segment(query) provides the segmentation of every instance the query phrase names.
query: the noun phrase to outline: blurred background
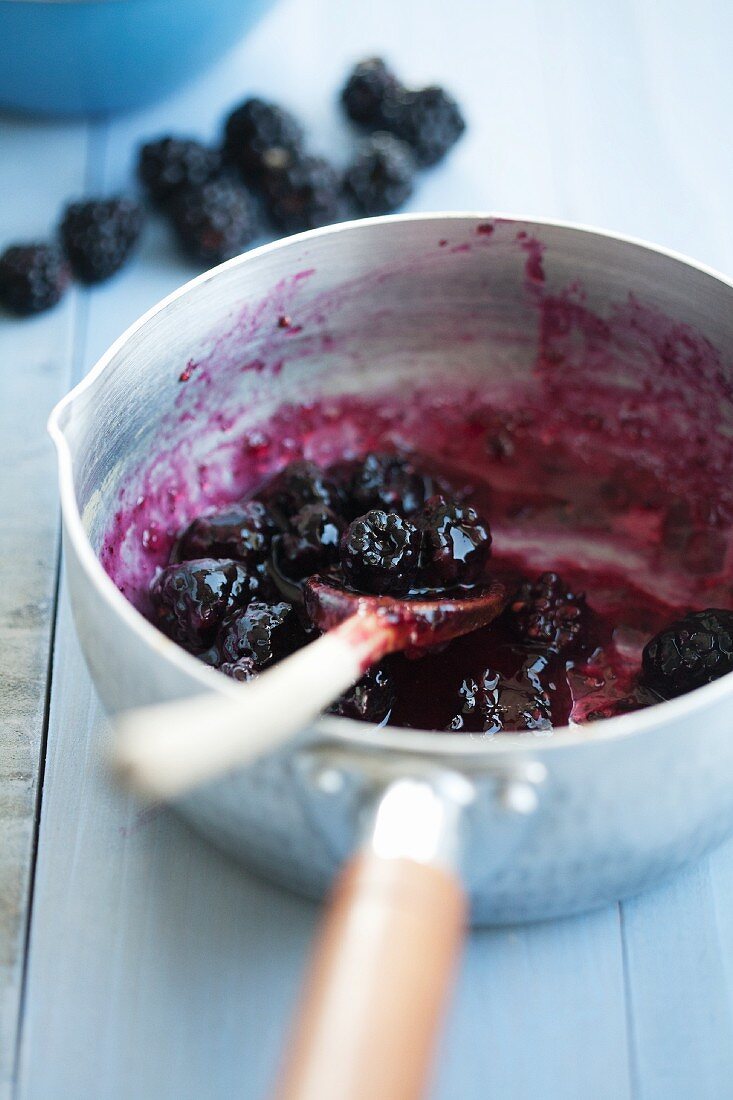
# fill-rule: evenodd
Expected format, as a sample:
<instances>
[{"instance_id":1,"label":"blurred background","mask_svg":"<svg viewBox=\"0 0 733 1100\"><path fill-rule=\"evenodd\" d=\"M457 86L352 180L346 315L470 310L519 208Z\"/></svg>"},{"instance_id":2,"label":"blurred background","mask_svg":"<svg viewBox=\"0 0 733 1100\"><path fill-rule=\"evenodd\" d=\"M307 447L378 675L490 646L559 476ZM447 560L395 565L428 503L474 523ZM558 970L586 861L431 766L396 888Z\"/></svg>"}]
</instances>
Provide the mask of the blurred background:
<instances>
[{"instance_id":1,"label":"blurred background","mask_svg":"<svg viewBox=\"0 0 733 1100\"><path fill-rule=\"evenodd\" d=\"M584 3L580 0L469 2L286 0L271 3L172 4L172 0L116 0L42 5L34 0L0 1L0 28L10 9L72 9L83 20L102 8L137 28L137 38L119 37L119 49L141 60L116 77L118 100L161 94L150 71L150 41L169 41L160 66L160 86L181 85L151 106L118 115L47 121L6 110L0 116L0 248L18 239L47 238L69 199L135 191L135 156L140 143L172 132L218 144L226 114L245 97L256 94L290 108L305 125L309 147L343 167L350 159L359 136L340 108L338 95L352 63L371 55L384 56L407 84L440 83L452 93L466 117L467 131L441 164L422 173L405 210L482 209L575 220L639 236L681 250L722 269L731 268L733 232L726 204L733 182L733 151L726 137L732 101L727 59L733 28L733 15L721 4L630 0ZM93 292L95 316L106 313L109 299L115 301L113 327L89 348L91 356L142 309L197 270L182 260L165 225L151 218L139 258L109 285ZM36 97L53 110L82 109L85 93L83 80L60 90L43 86ZM0 89L0 100L33 101L32 70L40 60L28 51L14 62L27 74L22 90ZM217 29L195 54L182 28L194 34L203 10ZM68 54L65 67L89 65L94 35L78 59ZM225 54L201 74L199 67L223 50ZM109 28L94 29L109 50ZM85 90L88 101L96 103L98 83ZM255 24L244 37L238 37L251 17Z\"/></svg>"}]
</instances>

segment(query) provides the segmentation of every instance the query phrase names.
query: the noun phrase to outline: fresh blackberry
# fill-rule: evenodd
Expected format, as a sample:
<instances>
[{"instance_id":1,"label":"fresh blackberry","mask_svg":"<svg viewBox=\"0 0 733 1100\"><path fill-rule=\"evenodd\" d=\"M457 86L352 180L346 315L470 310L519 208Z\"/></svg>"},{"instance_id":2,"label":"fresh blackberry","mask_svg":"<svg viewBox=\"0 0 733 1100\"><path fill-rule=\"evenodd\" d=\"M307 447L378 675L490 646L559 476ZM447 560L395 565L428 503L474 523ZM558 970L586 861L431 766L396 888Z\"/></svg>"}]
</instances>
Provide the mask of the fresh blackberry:
<instances>
[{"instance_id":1,"label":"fresh blackberry","mask_svg":"<svg viewBox=\"0 0 733 1100\"><path fill-rule=\"evenodd\" d=\"M589 614L584 594L571 592L556 573L546 572L533 584L529 582L524 583L515 596L505 614L513 633L525 643L551 647L561 652L570 653L582 646L586 636Z\"/></svg>"},{"instance_id":2,"label":"fresh blackberry","mask_svg":"<svg viewBox=\"0 0 733 1100\"><path fill-rule=\"evenodd\" d=\"M341 507L341 492L337 483L324 471L314 463L303 460L293 462L283 468L262 487L259 495L274 509L287 519L302 509L305 505L320 504L339 512Z\"/></svg>"},{"instance_id":3,"label":"fresh blackberry","mask_svg":"<svg viewBox=\"0 0 733 1100\"><path fill-rule=\"evenodd\" d=\"M261 184L263 173L273 166L273 159L277 160L279 153L297 153L302 149L304 137L303 129L292 114L275 104L251 97L231 112L225 123L224 150L227 159L237 167L246 182L257 185Z\"/></svg>"},{"instance_id":4,"label":"fresh blackberry","mask_svg":"<svg viewBox=\"0 0 733 1100\"><path fill-rule=\"evenodd\" d=\"M459 708L447 728L450 732L481 732L489 735L505 731L548 731L553 729L551 699L541 679L548 660L538 654L526 659L516 676L505 677L493 668L486 668L478 680L469 678L463 681L459 690L460 703Z\"/></svg>"},{"instance_id":5,"label":"fresh blackberry","mask_svg":"<svg viewBox=\"0 0 733 1100\"><path fill-rule=\"evenodd\" d=\"M484 571L491 552L491 536L488 524L481 519L473 508L437 494L429 499L416 521L422 535L420 558L420 582L431 587L449 587L459 584L469 584L477 581Z\"/></svg>"},{"instance_id":6,"label":"fresh blackberry","mask_svg":"<svg viewBox=\"0 0 733 1100\"><path fill-rule=\"evenodd\" d=\"M308 155L304 156L285 157L283 162L267 171L263 179L263 193L268 212L276 226L287 233L293 233L330 224L340 219L343 213L342 182L335 168L324 158Z\"/></svg>"},{"instance_id":7,"label":"fresh blackberry","mask_svg":"<svg viewBox=\"0 0 733 1100\"><path fill-rule=\"evenodd\" d=\"M363 678L334 702L328 709L327 713L381 725L388 719L396 698L396 689L392 677L384 666L376 666L368 671Z\"/></svg>"},{"instance_id":8,"label":"fresh blackberry","mask_svg":"<svg viewBox=\"0 0 733 1100\"><path fill-rule=\"evenodd\" d=\"M418 512L433 491L432 479L420 472L410 460L399 455L372 452L367 454L354 470L349 489L349 494L353 513L358 515L375 508L398 512L402 515L409 516Z\"/></svg>"},{"instance_id":9,"label":"fresh blackberry","mask_svg":"<svg viewBox=\"0 0 733 1100\"><path fill-rule=\"evenodd\" d=\"M84 282L93 283L104 281L115 273L125 264L138 240L143 226L143 212L138 202L124 198L113 198L105 200L88 200L71 204L66 208L60 227L60 233L65 253L76 276Z\"/></svg>"},{"instance_id":10,"label":"fresh blackberry","mask_svg":"<svg viewBox=\"0 0 733 1100\"><path fill-rule=\"evenodd\" d=\"M289 531L282 537L279 562L287 575L294 578L301 578L313 573L325 570L338 561L339 551L339 541L344 529L344 521L324 503L306 504L291 517Z\"/></svg>"},{"instance_id":11,"label":"fresh blackberry","mask_svg":"<svg viewBox=\"0 0 733 1100\"><path fill-rule=\"evenodd\" d=\"M180 561L206 557L234 559L250 567L262 564L269 553L273 537L278 528L274 518L263 502L252 500L196 519L187 527L178 540L175 552L176 559Z\"/></svg>"},{"instance_id":12,"label":"fresh blackberry","mask_svg":"<svg viewBox=\"0 0 733 1100\"><path fill-rule=\"evenodd\" d=\"M340 562L346 581L353 587L367 593L401 595L408 592L416 576L419 558L420 536L414 524L398 515L375 509L354 520L345 531L340 541Z\"/></svg>"},{"instance_id":13,"label":"fresh blackberry","mask_svg":"<svg viewBox=\"0 0 733 1100\"><path fill-rule=\"evenodd\" d=\"M733 671L733 611L718 609L709 609L692 613L671 624L653 637L643 650L642 669L645 681L666 698L683 694Z\"/></svg>"},{"instance_id":14,"label":"fresh blackberry","mask_svg":"<svg viewBox=\"0 0 733 1100\"><path fill-rule=\"evenodd\" d=\"M172 639L193 652L201 651L209 646L226 615L251 597L247 572L241 564L233 561L205 558L170 565L159 572L152 582L150 592L154 623Z\"/></svg>"},{"instance_id":15,"label":"fresh blackberry","mask_svg":"<svg viewBox=\"0 0 733 1100\"><path fill-rule=\"evenodd\" d=\"M228 617L221 627L217 640L217 645L222 657L222 667L228 664L237 664L244 659L252 662L252 667L258 671L287 655L305 642L305 635L294 607L288 602L268 603L257 601Z\"/></svg>"},{"instance_id":16,"label":"fresh blackberry","mask_svg":"<svg viewBox=\"0 0 733 1100\"><path fill-rule=\"evenodd\" d=\"M401 89L389 96L383 107L383 128L391 132L411 147L418 163L423 166L434 165L443 158L465 130L465 122L456 101L443 89L437 86L431 86L415 91Z\"/></svg>"},{"instance_id":17,"label":"fresh blackberry","mask_svg":"<svg viewBox=\"0 0 733 1100\"><path fill-rule=\"evenodd\" d=\"M186 188L175 197L171 205L171 215L180 243L192 258L204 264L216 264L241 253L257 235L256 211L250 194L242 185L230 180L223 179L210 181L199 186Z\"/></svg>"},{"instance_id":18,"label":"fresh blackberry","mask_svg":"<svg viewBox=\"0 0 733 1100\"><path fill-rule=\"evenodd\" d=\"M402 205L412 194L415 171L415 163L408 145L388 133L377 133L363 142L354 160L345 173L345 187L360 212L369 215L389 213Z\"/></svg>"},{"instance_id":19,"label":"fresh blackberry","mask_svg":"<svg viewBox=\"0 0 733 1100\"><path fill-rule=\"evenodd\" d=\"M191 139L168 136L145 144L140 149L138 161L138 176L153 200L163 206L182 188L201 185L218 176L223 165L220 152Z\"/></svg>"},{"instance_id":20,"label":"fresh blackberry","mask_svg":"<svg viewBox=\"0 0 733 1100\"><path fill-rule=\"evenodd\" d=\"M70 281L71 273L60 250L52 245L40 243L10 246L0 256L0 305L19 315L29 315L42 312L57 304L62 297Z\"/></svg>"},{"instance_id":21,"label":"fresh blackberry","mask_svg":"<svg viewBox=\"0 0 733 1100\"><path fill-rule=\"evenodd\" d=\"M341 93L341 99L348 116L357 123L375 129L382 125L383 117L383 106L386 98L400 89L400 83L381 58L373 57L361 61L352 70Z\"/></svg>"}]
</instances>

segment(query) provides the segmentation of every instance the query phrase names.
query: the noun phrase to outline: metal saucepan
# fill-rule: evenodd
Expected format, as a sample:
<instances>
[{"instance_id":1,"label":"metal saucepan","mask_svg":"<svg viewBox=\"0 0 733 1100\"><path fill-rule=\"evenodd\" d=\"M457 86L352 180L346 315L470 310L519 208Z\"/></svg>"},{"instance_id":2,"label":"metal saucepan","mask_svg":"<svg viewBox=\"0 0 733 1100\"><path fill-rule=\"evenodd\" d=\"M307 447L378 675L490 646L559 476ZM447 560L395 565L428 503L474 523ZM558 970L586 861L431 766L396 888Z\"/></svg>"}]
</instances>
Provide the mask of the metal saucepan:
<instances>
[{"instance_id":1,"label":"metal saucepan","mask_svg":"<svg viewBox=\"0 0 733 1100\"><path fill-rule=\"evenodd\" d=\"M58 450L66 564L78 633L98 691L110 712L210 691L233 693L241 689L160 635L117 588L99 562L105 533L131 492L155 491L170 473L157 454L175 455L177 477L205 487L200 471L216 453L206 476L220 480L245 435L255 448L257 425L282 403L304 403L325 395L370 393L389 385L403 390L451 377L502 397L514 385L532 387L554 300L573 301L597 322L582 340L571 324L555 332L563 354L574 358L575 394L586 389L589 413L599 388L622 404L632 391L637 405L663 402L670 386L683 395L684 432L703 429L724 452L733 427L733 401L710 395L730 393L733 376L733 286L722 277L671 252L566 224L438 213L343 224L260 248L199 277L155 307L112 346L84 381L55 409L49 426ZM727 676L689 695L601 723L556 731L552 737L508 736L487 739L374 727L325 717L289 746L182 799L177 808L206 834L266 877L306 895L321 897L346 861L309 987L304 1019L294 1041L280 1096L296 1098L409 1097L419 1093L443 987L460 937L466 903L473 923L514 922L571 914L634 893L704 852L733 828L733 676ZM630 432L626 450L644 462L645 437ZM191 360L204 379L192 388L178 382ZM130 542L119 547L131 571L143 549ZM277 318L288 315L300 324L278 327ZM663 461L676 462L671 441Z\"/></svg>"}]
</instances>

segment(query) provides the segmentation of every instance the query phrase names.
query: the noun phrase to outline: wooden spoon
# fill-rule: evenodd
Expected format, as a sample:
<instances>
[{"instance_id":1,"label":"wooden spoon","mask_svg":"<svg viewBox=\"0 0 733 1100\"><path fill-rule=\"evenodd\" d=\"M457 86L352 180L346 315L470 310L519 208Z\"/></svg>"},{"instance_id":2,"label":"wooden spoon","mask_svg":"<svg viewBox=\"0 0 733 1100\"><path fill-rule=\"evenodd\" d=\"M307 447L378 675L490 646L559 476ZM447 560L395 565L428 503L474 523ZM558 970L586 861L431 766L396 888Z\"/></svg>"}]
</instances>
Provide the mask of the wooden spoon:
<instances>
[{"instance_id":1,"label":"wooden spoon","mask_svg":"<svg viewBox=\"0 0 733 1100\"><path fill-rule=\"evenodd\" d=\"M126 712L117 722L116 763L128 781L139 790L154 797L174 797L280 746L316 718L325 707L387 654L438 644L471 632L495 619L509 598L505 586L495 581L483 587L427 599L363 595L342 587L327 578L314 575L305 584L305 604L312 621L326 633L238 690L236 697L212 693Z\"/></svg>"}]
</instances>

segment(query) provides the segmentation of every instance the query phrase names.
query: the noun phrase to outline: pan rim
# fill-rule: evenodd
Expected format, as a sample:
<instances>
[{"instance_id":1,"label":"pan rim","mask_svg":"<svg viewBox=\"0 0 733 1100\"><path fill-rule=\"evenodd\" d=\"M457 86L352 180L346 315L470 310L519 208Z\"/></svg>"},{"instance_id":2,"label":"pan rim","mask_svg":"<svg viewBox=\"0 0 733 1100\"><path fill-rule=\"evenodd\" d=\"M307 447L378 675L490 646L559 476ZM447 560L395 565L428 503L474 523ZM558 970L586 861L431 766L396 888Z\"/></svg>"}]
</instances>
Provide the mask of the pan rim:
<instances>
[{"instance_id":1,"label":"pan rim","mask_svg":"<svg viewBox=\"0 0 733 1100\"><path fill-rule=\"evenodd\" d=\"M210 668L163 635L125 598L105 571L85 532L74 489L73 456L64 430L66 417L77 400L92 389L127 343L163 310L224 272L256 261L262 256L326 236L336 236L362 227L411 222L482 222L498 220L560 230L622 243L676 261L733 290L733 281L720 272L677 251L635 237L571 221L492 211L441 211L380 216L343 222L266 243L194 277L158 302L133 323L111 344L81 381L58 402L50 414L47 427L57 451L59 489L63 526L86 577L113 615L120 617L141 643L192 681L192 687L234 696L246 688ZM661 702L643 710L579 726L564 726L543 737L512 733L491 738L391 727L387 736L382 728L346 718L324 716L313 725L320 737L365 749L468 761L474 758L540 756L582 744L604 745L660 729L673 721L684 722L704 710L733 699L733 672L684 696Z\"/></svg>"}]
</instances>

